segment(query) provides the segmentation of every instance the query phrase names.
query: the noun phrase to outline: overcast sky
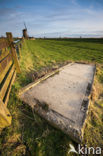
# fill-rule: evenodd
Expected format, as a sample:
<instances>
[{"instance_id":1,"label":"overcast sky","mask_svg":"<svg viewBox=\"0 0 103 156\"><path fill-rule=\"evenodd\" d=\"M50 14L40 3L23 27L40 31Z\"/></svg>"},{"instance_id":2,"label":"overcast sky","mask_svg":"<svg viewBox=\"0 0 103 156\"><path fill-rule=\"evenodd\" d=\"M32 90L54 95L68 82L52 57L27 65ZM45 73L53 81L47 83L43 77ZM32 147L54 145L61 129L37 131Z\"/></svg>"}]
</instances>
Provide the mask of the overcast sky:
<instances>
[{"instance_id":1,"label":"overcast sky","mask_svg":"<svg viewBox=\"0 0 103 156\"><path fill-rule=\"evenodd\" d=\"M81 36L90 37L102 37L103 35L103 0L0 0L0 36L5 34L5 32L12 32L14 36L22 36L22 30L24 27L24 20L27 26L29 36L44 37L42 36L51 37L77 37Z\"/></svg>"}]
</instances>

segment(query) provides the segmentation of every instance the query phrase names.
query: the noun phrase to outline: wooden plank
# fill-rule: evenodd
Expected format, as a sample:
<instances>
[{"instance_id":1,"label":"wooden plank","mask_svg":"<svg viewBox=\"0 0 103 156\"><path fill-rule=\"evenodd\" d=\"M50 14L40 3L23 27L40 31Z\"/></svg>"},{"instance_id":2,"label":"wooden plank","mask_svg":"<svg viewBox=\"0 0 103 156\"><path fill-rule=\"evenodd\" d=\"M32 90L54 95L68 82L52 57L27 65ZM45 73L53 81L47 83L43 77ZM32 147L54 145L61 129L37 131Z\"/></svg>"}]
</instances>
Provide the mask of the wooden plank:
<instances>
[{"instance_id":1,"label":"wooden plank","mask_svg":"<svg viewBox=\"0 0 103 156\"><path fill-rule=\"evenodd\" d=\"M6 40L5 41L1 41L0 44L0 49L2 49L8 47L8 44Z\"/></svg>"},{"instance_id":2,"label":"wooden plank","mask_svg":"<svg viewBox=\"0 0 103 156\"><path fill-rule=\"evenodd\" d=\"M10 67L13 62L10 54L1 62L0 63L0 83L1 83L5 76Z\"/></svg>"},{"instance_id":3,"label":"wooden plank","mask_svg":"<svg viewBox=\"0 0 103 156\"><path fill-rule=\"evenodd\" d=\"M10 49L8 48L4 48L0 50L0 62L6 57L8 57L6 56L10 53Z\"/></svg>"},{"instance_id":4,"label":"wooden plank","mask_svg":"<svg viewBox=\"0 0 103 156\"><path fill-rule=\"evenodd\" d=\"M10 85L6 98L4 102L4 103L6 107L9 99L9 97L10 93L13 82L14 83L16 75L16 71L14 71L12 79Z\"/></svg>"},{"instance_id":5,"label":"wooden plank","mask_svg":"<svg viewBox=\"0 0 103 156\"><path fill-rule=\"evenodd\" d=\"M12 118L10 113L6 106L4 104L2 100L0 98L0 130L1 130L6 127L10 125L11 123Z\"/></svg>"},{"instance_id":6,"label":"wooden plank","mask_svg":"<svg viewBox=\"0 0 103 156\"><path fill-rule=\"evenodd\" d=\"M15 69L15 66L13 65L4 83L0 91L0 98L3 100L4 97L9 84L12 77L13 73Z\"/></svg>"},{"instance_id":7,"label":"wooden plank","mask_svg":"<svg viewBox=\"0 0 103 156\"><path fill-rule=\"evenodd\" d=\"M13 63L11 55L9 54L8 53L7 57L6 57L1 61L0 62L0 75L4 69L5 70L6 67L11 60Z\"/></svg>"},{"instance_id":8,"label":"wooden plank","mask_svg":"<svg viewBox=\"0 0 103 156\"><path fill-rule=\"evenodd\" d=\"M16 69L17 73L20 73L21 72L20 69L17 55L16 50L14 46L13 40L12 33L8 33L10 32L6 33L8 41L8 43L11 49L12 57L13 58Z\"/></svg>"}]
</instances>

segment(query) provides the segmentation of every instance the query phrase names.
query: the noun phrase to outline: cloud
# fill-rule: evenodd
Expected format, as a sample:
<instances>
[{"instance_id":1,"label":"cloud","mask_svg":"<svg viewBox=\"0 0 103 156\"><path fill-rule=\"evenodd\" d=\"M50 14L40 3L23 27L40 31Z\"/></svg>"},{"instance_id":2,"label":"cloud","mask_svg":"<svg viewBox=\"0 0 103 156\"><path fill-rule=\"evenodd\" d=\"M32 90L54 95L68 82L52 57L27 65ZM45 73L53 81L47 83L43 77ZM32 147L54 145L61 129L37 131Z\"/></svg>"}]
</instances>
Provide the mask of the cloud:
<instances>
[{"instance_id":1,"label":"cloud","mask_svg":"<svg viewBox=\"0 0 103 156\"><path fill-rule=\"evenodd\" d=\"M48 37L81 37L79 36L86 37L103 37L103 31L102 30L100 31L92 31L88 32L88 31L83 32L85 31L81 32L82 31L78 32L70 32L70 34L67 30L67 32L59 32L45 33L39 34L35 36L38 37L45 37L43 36Z\"/></svg>"},{"instance_id":2,"label":"cloud","mask_svg":"<svg viewBox=\"0 0 103 156\"><path fill-rule=\"evenodd\" d=\"M21 3L21 5L19 4L15 6L17 7L9 7L5 6L0 9L0 22L1 20L0 27L0 34L2 35L7 31L12 31L14 35L22 35L22 30L24 26L23 24L25 20L28 29L29 35L33 36L43 36L44 34L47 35L51 36L55 35L66 35L64 36L72 35L83 34L83 32L87 32L83 35L90 34L97 35L97 34L101 36L103 34L98 32L102 31L103 21L103 11L100 9L99 11L95 9L93 5L91 4L87 7L85 7L81 6L78 0L64 0L64 4L62 0L56 0L51 2L50 0L46 0L43 6L41 5L37 7L33 6L26 6L25 3L23 7ZM48 2L49 6L48 6L46 2ZM96 33L93 32L97 31Z\"/></svg>"}]
</instances>

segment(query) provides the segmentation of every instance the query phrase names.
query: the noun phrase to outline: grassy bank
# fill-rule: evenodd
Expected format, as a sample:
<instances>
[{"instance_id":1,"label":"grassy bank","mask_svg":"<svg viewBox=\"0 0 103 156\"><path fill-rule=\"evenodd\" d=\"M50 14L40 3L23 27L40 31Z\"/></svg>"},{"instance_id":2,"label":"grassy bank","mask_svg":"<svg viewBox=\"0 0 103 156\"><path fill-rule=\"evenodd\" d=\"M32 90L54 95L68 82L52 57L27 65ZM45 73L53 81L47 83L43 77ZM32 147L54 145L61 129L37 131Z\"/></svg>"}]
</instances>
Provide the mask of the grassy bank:
<instances>
[{"instance_id":1,"label":"grassy bank","mask_svg":"<svg viewBox=\"0 0 103 156\"><path fill-rule=\"evenodd\" d=\"M2 132L0 140L0 155L5 156L19 156L23 155L32 156L68 156L69 144L70 143L74 144L76 148L78 146L67 136L60 131L54 128L47 124L47 122L34 113L34 111L26 105L24 104L18 99L17 94L20 88L35 80L38 76L37 75L43 71L51 68L68 60L71 61L78 61L90 63L96 63L97 67L93 90L91 100L90 99L91 104L88 118L85 130L83 144L87 144L89 146L95 146L93 147L99 146L103 148L103 39L81 39L59 40L37 40L32 40L24 41L21 51L20 67L22 71L20 75L17 75L16 80L12 88L9 102L8 107L13 117L12 125L4 130Z\"/></svg>"}]
</instances>

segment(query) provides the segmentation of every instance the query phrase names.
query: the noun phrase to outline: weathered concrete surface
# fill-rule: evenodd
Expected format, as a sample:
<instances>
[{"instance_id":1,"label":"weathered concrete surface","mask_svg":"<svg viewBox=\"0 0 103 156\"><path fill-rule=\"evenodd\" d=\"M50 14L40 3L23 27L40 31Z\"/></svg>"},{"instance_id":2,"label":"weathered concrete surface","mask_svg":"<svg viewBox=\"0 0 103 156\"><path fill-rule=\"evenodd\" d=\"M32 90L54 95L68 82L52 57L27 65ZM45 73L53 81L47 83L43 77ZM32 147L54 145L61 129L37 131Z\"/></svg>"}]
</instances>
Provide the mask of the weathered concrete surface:
<instances>
[{"instance_id":1,"label":"weathered concrete surface","mask_svg":"<svg viewBox=\"0 0 103 156\"><path fill-rule=\"evenodd\" d=\"M35 111L48 121L53 125L59 128L72 137L77 142L81 141L83 134L83 126L85 122L87 110L88 110L88 105L89 101L88 97L90 93L92 85L94 75L95 67L94 65L81 64L77 63L73 63L65 66L49 78L42 81L36 85L33 84L29 85L30 90L29 88L28 90L28 85L20 95L21 100L33 107Z\"/></svg>"}]
</instances>

